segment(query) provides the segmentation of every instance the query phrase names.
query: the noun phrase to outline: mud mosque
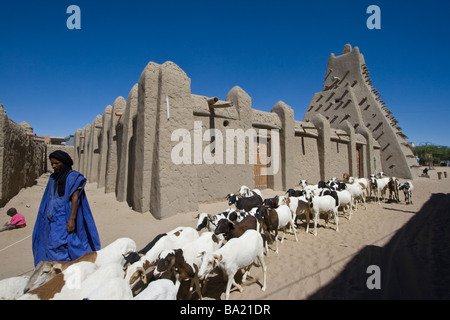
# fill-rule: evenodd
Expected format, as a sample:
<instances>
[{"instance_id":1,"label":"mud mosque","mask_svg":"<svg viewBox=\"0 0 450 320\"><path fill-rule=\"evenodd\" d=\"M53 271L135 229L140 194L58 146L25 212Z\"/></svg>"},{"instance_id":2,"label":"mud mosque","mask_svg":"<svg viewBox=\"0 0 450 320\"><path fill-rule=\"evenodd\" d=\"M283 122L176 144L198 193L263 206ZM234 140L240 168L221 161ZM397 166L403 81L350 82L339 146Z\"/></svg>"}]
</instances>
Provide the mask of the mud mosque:
<instances>
[{"instance_id":1,"label":"mud mosque","mask_svg":"<svg viewBox=\"0 0 450 320\"><path fill-rule=\"evenodd\" d=\"M268 113L253 108L251 97L237 85L231 89L224 100L191 93L191 80L181 68L171 61L163 64L148 63L127 98L119 97L89 124L74 133L74 146L48 146L33 135L32 130L26 123L17 124L8 118L4 108L0 103L0 175L2 179L0 189L0 205L4 203L48 169L46 157L54 148L63 147L74 158L74 169L84 174L90 183L95 183L107 193L115 193L117 201L126 201L133 210L142 213L148 212L160 219L179 213L197 211L199 203L224 199L227 193L238 191L241 185L263 189L285 190L297 187L301 178L315 183L333 177L341 178L344 171L354 176L366 177L381 170L388 176L410 179L418 174L418 164L401 128L370 79L370 73L359 48L346 44L340 56L330 55L322 91L314 94L301 121L295 120L293 109L280 100ZM10 160L27 154L25 164L14 164ZM10 181L25 169L24 179Z\"/></svg>"}]
</instances>

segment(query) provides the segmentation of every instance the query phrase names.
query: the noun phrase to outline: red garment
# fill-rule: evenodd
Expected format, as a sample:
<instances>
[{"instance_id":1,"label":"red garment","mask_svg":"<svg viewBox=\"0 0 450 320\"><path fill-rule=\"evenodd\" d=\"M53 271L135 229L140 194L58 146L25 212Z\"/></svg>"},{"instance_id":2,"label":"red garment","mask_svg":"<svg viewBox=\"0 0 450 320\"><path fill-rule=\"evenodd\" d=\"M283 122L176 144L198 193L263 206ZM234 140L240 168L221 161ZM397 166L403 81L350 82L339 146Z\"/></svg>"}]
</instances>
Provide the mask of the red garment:
<instances>
[{"instance_id":1,"label":"red garment","mask_svg":"<svg viewBox=\"0 0 450 320\"><path fill-rule=\"evenodd\" d=\"M10 225L14 225L19 226L26 224L26 221L24 216L19 213L17 213L11 218Z\"/></svg>"}]
</instances>

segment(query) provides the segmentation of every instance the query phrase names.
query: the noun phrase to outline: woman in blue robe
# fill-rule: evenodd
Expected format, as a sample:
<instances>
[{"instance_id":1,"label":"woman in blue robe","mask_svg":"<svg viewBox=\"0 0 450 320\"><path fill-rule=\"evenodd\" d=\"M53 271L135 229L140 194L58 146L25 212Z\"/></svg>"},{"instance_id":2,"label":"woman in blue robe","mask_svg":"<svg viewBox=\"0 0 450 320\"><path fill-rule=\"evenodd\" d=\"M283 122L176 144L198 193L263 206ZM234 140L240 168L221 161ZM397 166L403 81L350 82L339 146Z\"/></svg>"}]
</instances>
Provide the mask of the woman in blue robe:
<instances>
[{"instance_id":1,"label":"woman in blue robe","mask_svg":"<svg viewBox=\"0 0 450 320\"><path fill-rule=\"evenodd\" d=\"M32 243L35 267L41 261L72 261L91 251L98 251L101 247L99 237L93 216L84 189L87 180L81 173L72 170L73 161L66 152L58 150L49 155L54 172L50 177L41 202L33 232Z\"/></svg>"}]
</instances>

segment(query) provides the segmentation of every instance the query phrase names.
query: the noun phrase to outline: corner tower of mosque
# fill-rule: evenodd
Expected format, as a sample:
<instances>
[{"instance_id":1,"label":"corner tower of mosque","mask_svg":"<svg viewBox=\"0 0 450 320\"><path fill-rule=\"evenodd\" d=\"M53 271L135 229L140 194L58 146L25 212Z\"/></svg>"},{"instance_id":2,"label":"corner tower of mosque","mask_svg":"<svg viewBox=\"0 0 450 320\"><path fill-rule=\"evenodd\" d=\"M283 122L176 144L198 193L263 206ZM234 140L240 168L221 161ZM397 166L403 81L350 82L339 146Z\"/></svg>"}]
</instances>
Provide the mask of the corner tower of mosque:
<instances>
[{"instance_id":1,"label":"corner tower of mosque","mask_svg":"<svg viewBox=\"0 0 450 320\"><path fill-rule=\"evenodd\" d=\"M368 172L372 173L379 172L381 167L385 175L410 179L417 174L415 170L417 162L409 145L406 141L407 137L402 131L392 113L388 108L386 103L381 98L381 94L373 85L364 57L360 52L358 47L352 48L350 44L346 44L340 56L330 55L322 92L316 93L313 97L302 121L310 122L316 114L321 114L329 121L331 128L342 128L346 120L352 125L356 132L361 134L368 140L368 144L373 146L373 141L376 141L380 149L381 164L376 162L375 158L372 154L373 148L369 147L366 151L365 163L360 165L368 168Z\"/></svg>"}]
</instances>

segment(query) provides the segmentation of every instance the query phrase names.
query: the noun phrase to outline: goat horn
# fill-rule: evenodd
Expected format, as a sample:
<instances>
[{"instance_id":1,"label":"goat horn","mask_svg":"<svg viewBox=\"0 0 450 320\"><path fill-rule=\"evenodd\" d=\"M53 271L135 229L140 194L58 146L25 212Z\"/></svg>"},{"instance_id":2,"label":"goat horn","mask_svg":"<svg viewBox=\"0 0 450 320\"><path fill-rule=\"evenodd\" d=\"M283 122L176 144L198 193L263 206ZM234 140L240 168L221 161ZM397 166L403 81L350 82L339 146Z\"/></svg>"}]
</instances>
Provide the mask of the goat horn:
<instances>
[{"instance_id":1,"label":"goat horn","mask_svg":"<svg viewBox=\"0 0 450 320\"><path fill-rule=\"evenodd\" d=\"M198 275L199 268L194 262L194 270L196 275Z\"/></svg>"}]
</instances>

